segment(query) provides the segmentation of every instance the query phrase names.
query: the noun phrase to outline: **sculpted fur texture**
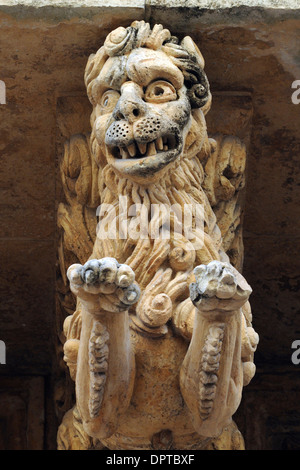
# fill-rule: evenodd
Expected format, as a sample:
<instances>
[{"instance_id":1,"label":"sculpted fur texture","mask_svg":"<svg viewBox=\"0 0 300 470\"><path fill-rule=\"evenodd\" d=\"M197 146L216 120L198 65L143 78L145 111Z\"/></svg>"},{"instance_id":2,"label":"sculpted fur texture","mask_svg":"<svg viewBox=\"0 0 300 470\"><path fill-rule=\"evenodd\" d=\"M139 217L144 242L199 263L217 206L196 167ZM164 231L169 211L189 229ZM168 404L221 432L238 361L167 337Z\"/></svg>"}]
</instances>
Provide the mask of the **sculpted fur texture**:
<instances>
[{"instance_id":1,"label":"sculpted fur texture","mask_svg":"<svg viewBox=\"0 0 300 470\"><path fill-rule=\"evenodd\" d=\"M143 21L137 21L127 28L120 27L110 33L101 48L89 58L85 73L86 92L93 106L90 136L74 136L66 145L61 171L67 203L59 206L58 221L63 233L63 247L73 253L77 261L67 271L71 289L77 298L77 311L66 318L64 328L65 337L64 358L76 383L76 406L64 419L58 432L58 449L178 449L243 448L243 439L231 418L239 406L243 386L249 383L255 372L253 356L259 338L251 326L252 317L248 298L252 290L239 271L242 263L240 191L244 186L245 145L232 136L208 138L205 117L211 106L211 95L201 52L189 36L179 40L161 25L151 26Z\"/></svg>"}]
</instances>

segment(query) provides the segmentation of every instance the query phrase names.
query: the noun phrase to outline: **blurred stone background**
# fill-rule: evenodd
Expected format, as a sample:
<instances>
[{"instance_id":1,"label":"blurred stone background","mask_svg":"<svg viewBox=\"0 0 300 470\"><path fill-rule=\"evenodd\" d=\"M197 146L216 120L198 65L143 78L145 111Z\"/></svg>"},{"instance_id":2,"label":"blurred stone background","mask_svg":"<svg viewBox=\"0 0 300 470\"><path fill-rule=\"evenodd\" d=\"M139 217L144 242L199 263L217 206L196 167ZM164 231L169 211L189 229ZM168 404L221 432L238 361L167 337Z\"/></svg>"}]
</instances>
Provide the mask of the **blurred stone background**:
<instances>
[{"instance_id":1,"label":"blurred stone background","mask_svg":"<svg viewBox=\"0 0 300 470\"><path fill-rule=\"evenodd\" d=\"M247 449L259 450L300 449L300 365L294 365L291 360L293 340L300 339L299 302L300 272L299 268L300 234L300 106L292 103L292 83L300 78L300 7L297 1L279 0L243 1L176 1L162 0L140 1L68 1L0 0L0 79L6 84L6 104L0 106L0 339L6 343L6 365L0 363L0 449L54 449L57 427L64 412L70 405L72 397L66 395L66 380L62 371L62 355L58 332L63 328L56 307L57 246L56 207L61 195L57 165L60 156L62 131L59 121L64 103L70 98L83 108L77 125L88 131L89 104L85 95L83 72L89 54L97 50L110 30L120 25L127 26L135 19L145 19L152 24L161 23L178 36L191 35L204 55L207 73L215 100L208 120L209 130L221 126L231 128L235 121L239 130L246 118L249 144L247 185L244 221L244 240L245 250L244 275L253 288L251 299L254 326L261 339L255 358L257 373L250 385L244 389L243 399L235 418L244 436ZM230 106L224 106L224 96L233 96Z\"/></svg>"}]
</instances>

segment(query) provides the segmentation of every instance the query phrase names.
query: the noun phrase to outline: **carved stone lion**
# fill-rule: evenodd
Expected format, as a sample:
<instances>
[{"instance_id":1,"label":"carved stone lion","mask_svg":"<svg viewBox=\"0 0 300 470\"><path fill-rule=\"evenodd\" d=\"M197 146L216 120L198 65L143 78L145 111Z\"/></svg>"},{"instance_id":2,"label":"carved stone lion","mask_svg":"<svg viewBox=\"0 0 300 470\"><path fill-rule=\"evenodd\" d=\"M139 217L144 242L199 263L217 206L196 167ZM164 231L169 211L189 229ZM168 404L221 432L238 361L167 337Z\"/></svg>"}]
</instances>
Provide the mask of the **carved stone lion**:
<instances>
[{"instance_id":1,"label":"carved stone lion","mask_svg":"<svg viewBox=\"0 0 300 470\"><path fill-rule=\"evenodd\" d=\"M76 406L66 414L58 432L58 449L67 449L243 449L243 440L232 418L240 403L243 386L248 384L255 372L253 356L259 338L251 326L251 312L248 300L251 289L238 270L241 264L239 191L244 183L245 147L238 139L231 137L208 138L205 116L211 106L211 96L202 54L189 36L180 41L160 25L152 27L143 21L137 21L127 28L121 27L111 32L98 52L89 58L85 73L88 96L93 106L91 136L75 136L67 143L62 166L62 176L68 204L59 206L59 225L64 229L64 246L76 255L77 262L69 267L67 274L72 292L77 296L77 308L74 314L67 317L64 326L65 337L64 356L76 385ZM97 236L93 235L93 215L98 204Z\"/></svg>"}]
</instances>

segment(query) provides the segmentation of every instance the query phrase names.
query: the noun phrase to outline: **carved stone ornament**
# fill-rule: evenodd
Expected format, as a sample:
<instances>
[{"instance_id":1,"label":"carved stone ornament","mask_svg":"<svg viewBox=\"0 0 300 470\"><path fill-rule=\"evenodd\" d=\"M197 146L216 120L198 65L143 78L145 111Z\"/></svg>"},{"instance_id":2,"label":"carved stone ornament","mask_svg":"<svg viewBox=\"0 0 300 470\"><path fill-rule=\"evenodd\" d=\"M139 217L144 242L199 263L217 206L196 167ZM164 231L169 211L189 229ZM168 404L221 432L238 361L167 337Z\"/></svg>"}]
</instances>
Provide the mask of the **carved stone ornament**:
<instances>
[{"instance_id":1,"label":"carved stone ornament","mask_svg":"<svg viewBox=\"0 0 300 470\"><path fill-rule=\"evenodd\" d=\"M211 104L209 84L204 71L204 60L197 46L189 36L180 41L161 25L151 26L143 21L134 21L129 28L119 27L108 35L103 46L88 60L85 76L88 97L93 106L90 135L75 135L66 143L61 172L66 201L58 208L58 223L63 234L61 249L73 253L76 262L66 270L71 290L77 298L77 309L64 322L64 357L76 386L76 405L65 415L58 432L58 449L244 449L243 439L232 418L240 403L243 386L249 383L255 372L253 357L259 339L251 325L252 317L248 298L252 290L240 273L242 261L240 190L244 187L246 147L239 139L229 136L208 137L205 118ZM60 258L62 272L67 264L62 254Z\"/></svg>"}]
</instances>

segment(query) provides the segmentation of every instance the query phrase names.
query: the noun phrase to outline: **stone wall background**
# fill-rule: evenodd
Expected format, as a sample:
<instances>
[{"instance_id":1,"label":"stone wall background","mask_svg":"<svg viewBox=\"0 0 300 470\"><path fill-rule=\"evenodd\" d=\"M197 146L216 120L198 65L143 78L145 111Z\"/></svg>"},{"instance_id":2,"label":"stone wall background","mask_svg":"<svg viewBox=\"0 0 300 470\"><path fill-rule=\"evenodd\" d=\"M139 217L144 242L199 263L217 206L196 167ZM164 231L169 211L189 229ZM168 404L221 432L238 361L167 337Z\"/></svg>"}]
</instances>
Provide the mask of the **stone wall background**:
<instances>
[{"instance_id":1,"label":"stone wall background","mask_svg":"<svg viewBox=\"0 0 300 470\"><path fill-rule=\"evenodd\" d=\"M57 334L62 325L56 315L55 293L57 235L56 222L56 208L60 195L57 161L59 157L57 103L64 96L80 97L79 102L85 99L83 73L88 55L96 51L109 31L120 25L127 26L135 19L146 19L153 24L160 22L178 36L189 33L198 44L206 60L206 71L210 81L212 92L220 95L224 92L251 96L252 118L244 225L245 262L244 275L253 288L251 299L255 328L261 337L256 357L257 373L251 384L245 388L242 403L235 417L244 436L247 449L300 449L300 367L291 362L291 343L300 337L299 307L300 195L299 185L300 139L300 107L291 102L291 83L300 78L300 12L295 1L279 1L243 2L244 6L233 7L232 2L202 1L171 2L166 0L148 1L105 2L55 2L24 0L21 5L9 0L0 1L0 79L6 83L7 103L0 106L0 296L1 300L0 337L7 345L7 365L0 365L0 449L54 449L58 422L72 398L64 395L65 380L61 372L62 357ZM223 122L230 120L225 107L220 118Z\"/></svg>"}]
</instances>

